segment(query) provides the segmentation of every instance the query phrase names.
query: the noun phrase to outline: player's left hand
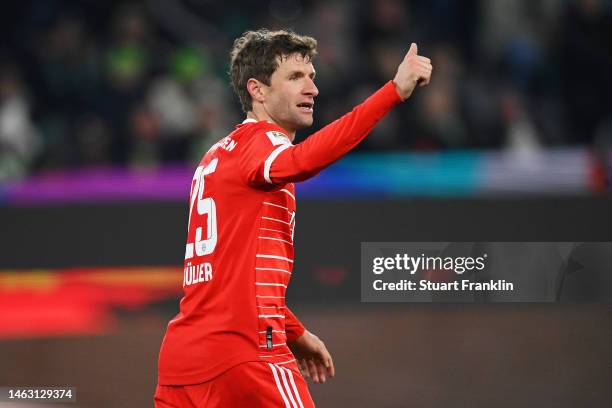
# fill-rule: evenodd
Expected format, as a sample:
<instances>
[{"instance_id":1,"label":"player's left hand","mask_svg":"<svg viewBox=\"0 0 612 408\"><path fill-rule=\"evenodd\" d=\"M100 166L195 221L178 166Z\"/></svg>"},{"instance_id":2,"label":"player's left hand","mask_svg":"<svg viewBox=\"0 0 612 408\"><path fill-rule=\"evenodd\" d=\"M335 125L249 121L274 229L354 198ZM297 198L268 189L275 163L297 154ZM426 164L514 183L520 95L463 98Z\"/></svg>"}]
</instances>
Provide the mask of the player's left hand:
<instances>
[{"instance_id":1,"label":"player's left hand","mask_svg":"<svg viewBox=\"0 0 612 408\"><path fill-rule=\"evenodd\" d=\"M310 378L316 383L325 383L327 377L334 377L335 371L332 358L325 345L317 336L306 330L303 335L298 338L295 342L288 344L291 350L295 356L300 370L302 374L305 378Z\"/></svg>"}]
</instances>

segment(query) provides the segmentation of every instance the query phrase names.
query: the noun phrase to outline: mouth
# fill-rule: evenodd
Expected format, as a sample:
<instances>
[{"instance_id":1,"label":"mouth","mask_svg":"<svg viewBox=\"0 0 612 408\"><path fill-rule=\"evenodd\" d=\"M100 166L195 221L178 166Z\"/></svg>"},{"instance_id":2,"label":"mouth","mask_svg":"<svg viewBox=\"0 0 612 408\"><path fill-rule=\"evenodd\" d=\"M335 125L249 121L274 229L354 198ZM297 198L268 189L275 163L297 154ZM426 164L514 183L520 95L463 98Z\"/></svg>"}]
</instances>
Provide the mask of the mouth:
<instances>
[{"instance_id":1,"label":"mouth","mask_svg":"<svg viewBox=\"0 0 612 408\"><path fill-rule=\"evenodd\" d=\"M297 104L297 106L301 112L306 113L313 113L314 102L303 102L303 103Z\"/></svg>"}]
</instances>

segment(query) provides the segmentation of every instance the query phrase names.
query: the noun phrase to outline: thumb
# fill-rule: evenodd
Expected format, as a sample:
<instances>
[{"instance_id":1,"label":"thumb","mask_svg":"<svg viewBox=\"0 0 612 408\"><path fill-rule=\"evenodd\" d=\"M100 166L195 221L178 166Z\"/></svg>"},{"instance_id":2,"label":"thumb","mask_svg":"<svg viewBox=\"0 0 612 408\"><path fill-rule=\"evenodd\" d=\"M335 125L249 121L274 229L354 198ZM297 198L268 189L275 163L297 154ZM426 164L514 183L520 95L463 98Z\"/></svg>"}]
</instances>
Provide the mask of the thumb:
<instances>
[{"instance_id":1,"label":"thumb","mask_svg":"<svg viewBox=\"0 0 612 408\"><path fill-rule=\"evenodd\" d=\"M411 45L408 51L407 55L411 56L412 55L417 55L418 51L418 47L416 43L411 43Z\"/></svg>"}]
</instances>

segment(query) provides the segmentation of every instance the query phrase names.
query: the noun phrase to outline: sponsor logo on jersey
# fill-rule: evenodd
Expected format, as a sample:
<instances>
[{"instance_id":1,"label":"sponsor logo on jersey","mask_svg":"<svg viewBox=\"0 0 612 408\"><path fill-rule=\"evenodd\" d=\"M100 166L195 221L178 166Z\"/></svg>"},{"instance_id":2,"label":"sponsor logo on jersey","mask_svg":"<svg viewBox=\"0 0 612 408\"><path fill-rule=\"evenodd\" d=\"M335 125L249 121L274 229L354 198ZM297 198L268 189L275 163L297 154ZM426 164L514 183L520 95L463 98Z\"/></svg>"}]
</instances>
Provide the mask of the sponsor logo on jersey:
<instances>
[{"instance_id":1,"label":"sponsor logo on jersey","mask_svg":"<svg viewBox=\"0 0 612 408\"><path fill-rule=\"evenodd\" d=\"M291 144L291 142L287 136L281 132L275 131L267 131L266 134L274 146L278 145Z\"/></svg>"}]
</instances>

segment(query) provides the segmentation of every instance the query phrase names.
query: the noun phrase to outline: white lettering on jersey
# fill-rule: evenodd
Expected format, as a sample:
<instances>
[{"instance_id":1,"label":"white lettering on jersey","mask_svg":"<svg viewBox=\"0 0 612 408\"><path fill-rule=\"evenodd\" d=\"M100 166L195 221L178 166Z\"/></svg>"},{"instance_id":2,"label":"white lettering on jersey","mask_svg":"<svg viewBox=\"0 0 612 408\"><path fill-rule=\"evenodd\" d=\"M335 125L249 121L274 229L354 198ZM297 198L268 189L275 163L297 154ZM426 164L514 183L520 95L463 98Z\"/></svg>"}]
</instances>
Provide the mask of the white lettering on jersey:
<instances>
[{"instance_id":1,"label":"white lettering on jersey","mask_svg":"<svg viewBox=\"0 0 612 408\"><path fill-rule=\"evenodd\" d=\"M211 146L207 152L208 153L218 148L222 148L230 152L236 147L237 143L237 142L230 138L231 135L222 139Z\"/></svg>"},{"instance_id":2,"label":"white lettering on jersey","mask_svg":"<svg viewBox=\"0 0 612 408\"><path fill-rule=\"evenodd\" d=\"M237 142L232 139L228 136L221 141L221 143L220 147L230 152L236 147L237 143Z\"/></svg>"},{"instance_id":3,"label":"white lettering on jersey","mask_svg":"<svg viewBox=\"0 0 612 408\"><path fill-rule=\"evenodd\" d=\"M193 285L197 283L206 282L212 280L213 274L212 265L208 262L195 265L191 265L189 262L184 269L184 273L183 286Z\"/></svg>"}]
</instances>

